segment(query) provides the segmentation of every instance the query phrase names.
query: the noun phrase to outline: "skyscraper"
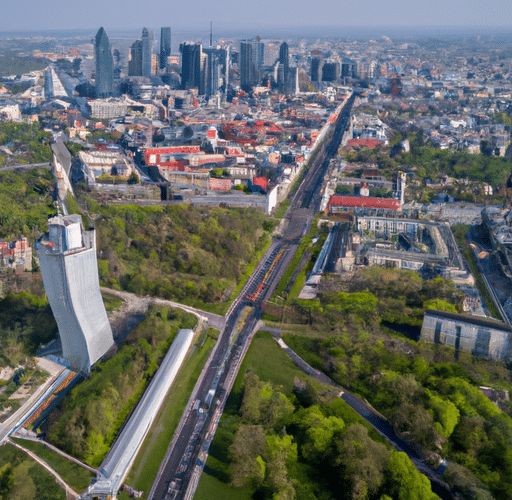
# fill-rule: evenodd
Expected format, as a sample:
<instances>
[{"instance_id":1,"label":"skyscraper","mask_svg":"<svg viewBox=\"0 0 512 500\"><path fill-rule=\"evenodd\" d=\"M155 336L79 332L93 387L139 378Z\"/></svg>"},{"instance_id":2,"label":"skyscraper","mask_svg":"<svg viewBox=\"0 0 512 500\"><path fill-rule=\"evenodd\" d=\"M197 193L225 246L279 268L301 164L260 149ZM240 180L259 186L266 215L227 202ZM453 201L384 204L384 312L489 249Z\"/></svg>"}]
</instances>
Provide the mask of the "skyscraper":
<instances>
[{"instance_id":1,"label":"skyscraper","mask_svg":"<svg viewBox=\"0 0 512 500\"><path fill-rule=\"evenodd\" d=\"M108 37L103 27L101 27L98 31L95 38L95 54L96 74L95 79L96 93L98 97L107 97L112 95L114 90L113 76L114 62Z\"/></svg>"},{"instance_id":2,"label":"skyscraper","mask_svg":"<svg viewBox=\"0 0 512 500\"><path fill-rule=\"evenodd\" d=\"M261 41L259 37L258 36L255 42L253 42L253 50L255 50L255 62L258 69L262 69L264 65L265 53L265 43Z\"/></svg>"},{"instance_id":3,"label":"skyscraper","mask_svg":"<svg viewBox=\"0 0 512 500\"><path fill-rule=\"evenodd\" d=\"M181 86L183 89L190 88L197 88L200 94L205 92L202 89L201 68L202 44L186 43L186 42L180 45L180 52L182 56Z\"/></svg>"},{"instance_id":4,"label":"skyscraper","mask_svg":"<svg viewBox=\"0 0 512 500\"><path fill-rule=\"evenodd\" d=\"M324 60L319 57L313 57L311 61L311 80L314 82L320 82L322 79L322 70L324 62L322 61Z\"/></svg>"},{"instance_id":5,"label":"skyscraper","mask_svg":"<svg viewBox=\"0 0 512 500\"><path fill-rule=\"evenodd\" d=\"M240 76L240 84L242 88L245 87L254 85L257 80L256 76L257 72L257 67L255 63L255 56L253 48L253 42L245 40L240 42L239 72Z\"/></svg>"},{"instance_id":6,"label":"skyscraper","mask_svg":"<svg viewBox=\"0 0 512 500\"><path fill-rule=\"evenodd\" d=\"M142 76L142 40L137 40L131 45L128 66L128 76Z\"/></svg>"},{"instance_id":7,"label":"skyscraper","mask_svg":"<svg viewBox=\"0 0 512 500\"><path fill-rule=\"evenodd\" d=\"M214 96L224 82L225 74L225 67L227 55L226 49L209 47L202 51L207 55L206 81L205 90L205 94L208 96Z\"/></svg>"},{"instance_id":8,"label":"skyscraper","mask_svg":"<svg viewBox=\"0 0 512 500\"><path fill-rule=\"evenodd\" d=\"M171 27L162 27L161 30L160 44L159 65L160 70L165 69L167 65L168 58L171 54Z\"/></svg>"},{"instance_id":9,"label":"skyscraper","mask_svg":"<svg viewBox=\"0 0 512 500\"><path fill-rule=\"evenodd\" d=\"M279 82L280 87L283 92L287 92L288 88L289 70L289 50L287 42L283 42L280 47L279 56L279 62L283 68L283 80Z\"/></svg>"},{"instance_id":10,"label":"skyscraper","mask_svg":"<svg viewBox=\"0 0 512 500\"><path fill-rule=\"evenodd\" d=\"M114 345L111 329L100 292L96 254L95 231L82 231L81 215L55 216L48 221L49 232L40 238L36 243L45 290L58 326L64 356L75 369L89 373L92 365Z\"/></svg>"},{"instance_id":11,"label":"skyscraper","mask_svg":"<svg viewBox=\"0 0 512 500\"><path fill-rule=\"evenodd\" d=\"M152 56L153 42L154 38L152 30L148 30L147 28L143 28L142 35L142 76L149 77L152 75L152 63L151 65Z\"/></svg>"},{"instance_id":12,"label":"skyscraper","mask_svg":"<svg viewBox=\"0 0 512 500\"><path fill-rule=\"evenodd\" d=\"M263 66L264 62L265 44L258 38L251 40L242 40L240 44L239 62L240 86L252 86L258 84L260 80L260 70Z\"/></svg>"}]
</instances>

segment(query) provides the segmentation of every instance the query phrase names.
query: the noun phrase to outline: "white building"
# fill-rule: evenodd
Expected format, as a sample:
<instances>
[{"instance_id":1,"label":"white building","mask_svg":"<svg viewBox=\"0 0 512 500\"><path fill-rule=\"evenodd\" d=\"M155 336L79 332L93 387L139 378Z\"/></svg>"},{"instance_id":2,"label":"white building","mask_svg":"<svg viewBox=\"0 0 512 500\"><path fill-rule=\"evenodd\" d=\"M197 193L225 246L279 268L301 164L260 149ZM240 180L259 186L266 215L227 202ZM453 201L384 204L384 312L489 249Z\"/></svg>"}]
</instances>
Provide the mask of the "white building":
<instances>
[{"instance_id":1,"label":"white building","mask_svg":"<svg viewBox=\"0 0 512 500\"><path fill-rule=\"evenodd\" d=\"M89 373L92 365L110 349L114 343L111 329L100 292L96 254L95 231L82 231L81 215L55 216L48 221L49 231L37 241L36 247L39 257L45 290L58 326L62 347L63 355L75 369Z\"/></svg>"}]
</instances>

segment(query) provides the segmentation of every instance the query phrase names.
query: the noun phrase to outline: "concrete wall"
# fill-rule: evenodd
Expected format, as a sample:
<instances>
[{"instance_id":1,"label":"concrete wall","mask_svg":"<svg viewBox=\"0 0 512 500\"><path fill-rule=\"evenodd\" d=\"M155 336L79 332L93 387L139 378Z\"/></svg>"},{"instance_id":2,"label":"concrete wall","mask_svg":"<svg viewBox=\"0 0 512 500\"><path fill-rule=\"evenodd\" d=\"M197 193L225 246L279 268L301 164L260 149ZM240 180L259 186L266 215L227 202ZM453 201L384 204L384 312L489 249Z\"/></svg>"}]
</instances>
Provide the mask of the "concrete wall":
<instances>
[{"instance_id":1,"label":"concrete wall","mask_svg":"<svg viewBox=\"0 0 512 500\"><path fill-rule=\"evenodd\" d=\"M421 340L454 347L477 355L503 361L508 359L512 355L511 330L503 324L503 328L497 323L486 322L484 318L473 322L465 321L465 316L455 317L447 317L448 315L428 310L425 315L421 331Z\"/></svg>"}]
</instances>

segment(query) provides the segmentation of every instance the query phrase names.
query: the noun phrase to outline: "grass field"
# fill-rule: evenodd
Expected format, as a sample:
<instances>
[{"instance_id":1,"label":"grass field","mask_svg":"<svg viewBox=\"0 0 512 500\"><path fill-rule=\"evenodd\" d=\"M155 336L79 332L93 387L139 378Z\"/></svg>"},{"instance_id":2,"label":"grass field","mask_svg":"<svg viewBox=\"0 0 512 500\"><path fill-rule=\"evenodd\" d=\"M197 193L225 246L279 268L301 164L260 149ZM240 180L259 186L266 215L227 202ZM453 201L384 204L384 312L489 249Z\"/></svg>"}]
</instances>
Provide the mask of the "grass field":
<instances>
[{"instance_id":1,"label":"grass field","mask_svg":"<svg viewBox=\"0 0 512 500\"><path fill-rule=\"evenodd\" d=\"M136 458L133 466L125 482L136 489L145 492L143 499L147 497L170 442L198 377L214 344L214 340L203 332L193 348L192 352L187 358L167 396L165 401ZM129 498L127 493L123 492L117 497L121 500Z\"/></svg>"},{"instance_id":2,"label":"grass field","mask_svg":"<svg viewBox=\"0 0 512 500\"><path fill-rule=\"evenodd\" d=\"M33 452L53 468L72 489L79 493L85 490L95 475L90 472L49 449L41 443L20 439L12 439L17 443Z\"/></svg>"}]
</instances>

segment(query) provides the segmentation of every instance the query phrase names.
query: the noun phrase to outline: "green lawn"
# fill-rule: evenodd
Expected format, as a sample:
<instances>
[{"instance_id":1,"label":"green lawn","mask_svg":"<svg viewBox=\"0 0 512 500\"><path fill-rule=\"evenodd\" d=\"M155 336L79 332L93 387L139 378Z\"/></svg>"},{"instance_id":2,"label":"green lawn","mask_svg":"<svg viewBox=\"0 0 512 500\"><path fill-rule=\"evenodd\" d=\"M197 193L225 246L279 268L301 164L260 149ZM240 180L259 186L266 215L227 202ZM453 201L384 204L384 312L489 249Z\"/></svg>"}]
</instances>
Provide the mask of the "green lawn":
<instances>
[{"instance_id":1,"label":"green lawn","mask_svg":"<svg viewBox=\"0 0 512 500\"><path fill-rule=\"evenodd\" d=\"M167 396L165 401L137 456L125 483L145 493L146 499L176 428L187 403L193 388L210 352L214 345L214 340L204 332L200 337L193 348L192 353L188 356ZM123 499L128 498L128 494L124 492L117 497Z\"/></svg>"},{"instance_id":2,"label":"green lawn","mask_svg":"<svg viewBox=\"0 0 512 500\"><path fill-rule=\"evenodd\" d=\"M10 444L6 444L0 447L0 469L2 473L2 481L0 482L1 498L7 500L65 500L66 496L65 491L57 484L53 475L36 462L23 451ZM3 475L6 473L6 468L8 472L7 477Z\"/></svg>"},{"instance_id":3,"label":"green lawn","mask_svg":"<svg viewBox=\"0 0 512 500\"><path fill-rule=\"evenodd\" d=\"M85 490L95 475L90 472L65 458L45 446L41 443L20 439L12 439L22 446L32 451L54 469L71 488L80 493Z\"/></svg>"},{"instance_id":4,"label":"green lawn","mask_svg":"<svg viewBox=\"0 0 512 500\"><path fill-rule=\"evenodd\" d=\"M262 381L269 381L277 385L283 386L283 393L290 393L293 388L293 380L295 376L302 373L296 366L290 358L278 345L272 337L271 332L260 331L255 335L248 352L242 364L233 388L233 392L239 391L243 384L245 373L249 370L256 372Z\"/></svg>"}]
</instances>

